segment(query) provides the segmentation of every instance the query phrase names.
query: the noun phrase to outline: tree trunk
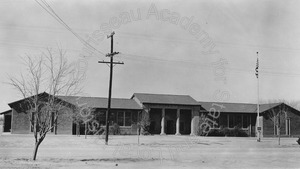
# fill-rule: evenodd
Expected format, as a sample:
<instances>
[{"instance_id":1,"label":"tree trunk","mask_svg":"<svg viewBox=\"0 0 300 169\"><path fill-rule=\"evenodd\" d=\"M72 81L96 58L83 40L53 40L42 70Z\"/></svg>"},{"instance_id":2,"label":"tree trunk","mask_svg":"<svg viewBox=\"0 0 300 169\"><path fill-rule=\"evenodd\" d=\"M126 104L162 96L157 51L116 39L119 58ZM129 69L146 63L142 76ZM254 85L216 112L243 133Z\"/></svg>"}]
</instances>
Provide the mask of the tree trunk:
<instances>
[{"instance_id":1,"label":"tree trunk","mask_svg":"<svg viewBox=\"0 0 300 169\"><path fill-rule=\"evenodd\" d=\"M85 140L87 137L87 122L85 122Z\"/></svg>"},{"instance_id":2,"label":"tree trunk","mask_svg":"<svg viewBox=\"0 0 300 169\"><path fill-rule=\"evenodd\" d=\"M280 131L280 127L279 129L278 142L279 146L280 144L280 134L281 136Z\"/></svg>"},{"instance_id":3,"label":"tree trunk","mask_svg":"<svg viewBox=\"0 0 300 169\"><path fill-rule=\"evenodd\" d=\"M80 136L80 126L79 125L81 124L77 123L76 126L76 135L79 136Z\"/></svg>"},{"instance_id":4,"label":"tree trunk","mask_svg":"<svg viewBox=\"0 0 300 169\"><path fill-rule=\"evenodd\" d=\"M35 143L35 146L33 154L33 159L35 162L37 154L40 143L39 141Z\"/></svg>"},{"instance_id":5,"label":"tree trunk","mask_svg":"<svg viewBox=\"0 0 300 169\"><path fill-rule=\"evenodd\" d=\"M55 135L57 135L57 123L56 121L54 129Z\"/></svg>"}]
</instances>

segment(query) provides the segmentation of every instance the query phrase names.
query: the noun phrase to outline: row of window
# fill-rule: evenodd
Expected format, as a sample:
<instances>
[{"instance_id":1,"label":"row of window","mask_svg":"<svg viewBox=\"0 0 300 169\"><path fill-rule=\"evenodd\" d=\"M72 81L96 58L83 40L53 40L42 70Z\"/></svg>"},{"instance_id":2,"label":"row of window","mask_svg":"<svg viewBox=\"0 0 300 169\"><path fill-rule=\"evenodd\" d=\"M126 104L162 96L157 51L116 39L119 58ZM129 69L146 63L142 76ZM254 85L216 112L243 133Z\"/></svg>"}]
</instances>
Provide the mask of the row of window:
<instances>
[{"instance_id":1,"label":"row of window","mask_svg":"<svg viewBox=\"0 0 300 169\"><path fill-rule=\"evenodd\" d=\"M111 113L109 121L111 125L116 123L120 126L131 126L132 124L137 122L137 113L133 114L132 112L123 111L121 112L113 112ZM106 121L105 123L106 117L106 112L104 111L102 111L96 115L96 117L99 121L101 126L106 125Z\"/></svg>"},{"instance_id":2,"label":"row of window","mask_svg":"<svg viewBox=\"0 0 300 169\"><path fill-rule=\"evenodd\" d=\"M137 122L137 114L132 115L134 114L131 112L124 111L120 112L112 112L109 120L111 125L112 124L116 123L120 126L130 126L134 123ZM232 128L236 126L244 128L250 127L249 126L251 122L250 118L252 118L248 115L236 115L228 114L227 116L228 122L227 120L228 126L226 127ZM96 115L96 117L99 121L100 123L100 125L106 125L105 118L106 120L106 113L105 111L101 111L100 113ZM54 124L54 113L52 113L51 122L51 126L55 125ZM217 124L214 127L218 128L221 121L220 118L217 120ZM34 122L34 117L32 114L32 119ZM33 131L33 129L31 126L31 130ZM55 129L52 129L52 133L53 131Z\"/></svg>"},{"instance_id":3,"label":"row of window","mask_svg":"<svg viewBox=\"0 0 300 169\"><path fill-rule=\"evenodd\" d=\"M248 115L235 115L229 114L228 117L228 127L231 128L232 128L236 126L244 128L248 128L248 125L249 127L251 122L250 119L251 117Z\"/></svg>"},{"instance_id":4,"label":"row of window","mask_svg":"<svg viewBox=\"0 0 300 169\"><path fill-rule=\"evenodd\" d=\"M130 126L137 121L137 116L132 116L132 112L112 112L110 118L110 124L112 124L116 123L120 126ZM103 111L102 113L102 111L98 114L100 115L96 115L100 123L100 125L106 125L105 118L106 120L106 112ZM53 126L54 124L54 113L52 113L51 116L50 126ZM33 122L35 117L32 113L31 119L32 117L32 120ZM31 132L33 132L33 126L31 126ZM52 128L51 132L54 132L54 128Z\"/></svg>"}]
</instances>

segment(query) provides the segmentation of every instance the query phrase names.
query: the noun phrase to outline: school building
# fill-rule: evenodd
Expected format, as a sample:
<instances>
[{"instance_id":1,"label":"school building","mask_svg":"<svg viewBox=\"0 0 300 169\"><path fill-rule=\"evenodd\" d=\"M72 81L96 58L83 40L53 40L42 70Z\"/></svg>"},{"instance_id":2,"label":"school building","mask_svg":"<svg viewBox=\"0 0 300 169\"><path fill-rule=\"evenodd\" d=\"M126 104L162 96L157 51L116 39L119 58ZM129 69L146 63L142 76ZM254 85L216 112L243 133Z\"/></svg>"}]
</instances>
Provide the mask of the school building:
<instances>
[{"instance_id":1,"label":"school building","mask_svg":"<svg viewBox=\"0 0 300 169\"><path fill-rule=\"evenodd\" d=\"M225 127L229 129L238 127L245 131L250 136L255 136L257 120L257 104L235 103L205 102L200 102L188 95L153 94L145 93L134 93L131 98L112 98L111 103L111 114L109 120L110 125L118 125L120 130L120 134L137 134L137 124L142 117L148 116L149 124L149 131L151 134L170 135L197 135L199 132L199 126L201 125L203 116L208 116L212 111L218 114L211 126L211 128L216 129ZM62 96L59 96L58 99L66 103L59 116L57 126L49 133L60 134L75 135L78 128L83 135L86 129L84 124L78 124L74 119L69 117L75 112L74 106L83 105L92 109L93 116L93 120L96 120L99 127L104 127L106 123L105 121L108 99L101 97ZM260 115L262 131L262 136L275 136L279 134L279 123L281 134L289 137L300 136L300 111L284 103L260 104ZM1 113L4 117L4 122L2 131L5 133L18 134L29 134L33 132L30 122L30 111L23 108L19 105L24 104L26 99L22 99L8 104L11 109ZM279 117L275 119L273 115L281 112ZM41 96L46 97L50 95L42 92Z\"/></svg>"}]
</instances>

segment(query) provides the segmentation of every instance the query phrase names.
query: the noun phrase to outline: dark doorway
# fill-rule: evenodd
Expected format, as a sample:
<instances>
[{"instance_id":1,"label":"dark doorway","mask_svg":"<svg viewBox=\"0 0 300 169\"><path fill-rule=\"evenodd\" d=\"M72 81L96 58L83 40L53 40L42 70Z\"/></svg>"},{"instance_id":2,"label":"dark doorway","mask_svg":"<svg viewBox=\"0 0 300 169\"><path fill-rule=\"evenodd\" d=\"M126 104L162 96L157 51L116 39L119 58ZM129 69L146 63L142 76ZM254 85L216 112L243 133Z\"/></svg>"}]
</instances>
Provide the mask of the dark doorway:
<instances>
[{"instance_id":1,"label":"dark doorway","mask_svg":"<svg viewBox=\"0 0 300 169\"><path fill-rule=\"evenodd\" d=\"M176 131L175 130L176 126L173 120L168 120L167 123L167 127L166 134L175 134Z\"/></svg>"},{"instance_id":2,"label":"dark doorway","mask_svg":"<svg viewBox=\"0 0 300 169\"><path fill-rule=\"evenodd\" d=\"M10 132L11 130L11 115L4 115L4 132Z\"/></svg>"},{"instance_id":3,"label":"dark doorway","mask_svg":"<svg viewBox=\"0 0 300 169\"><path fill-rule=\"evenodd\" d=\"M76 135L76 125L77 124L73 123L72 128L72 135Z\"/></svg>"},{"instance_id":4,"label":"dark doorway","mask_svg":"<svg viewBox=\"0 0 300 169\"><path fill-rule=\"evenodd\" d=\"M192 114L191 110L187 109L181 109L180 112L180 133L183 134L190 134L191 132L191 120Z\"/></svg>"},{"instance_id":5,"label":"dark doorway","mask_svg":"<svg viewBox=\"0 0 300 169\"><path fill-rule=\"evenodd\" d=\"M175 134L176 132L176 125L177 113L177 109L165 109L165 113L166 129L166 134Z\"/></svg>"},{"instance_id":6,"label":"dark doorway","mask_svg":"<svg viewBox=\"0 0 300 169\"><path fill-rule=\"evenodd\" d=\"M81 135L85 135L85 124L83 123L78 124L74 123L73 122L72 130L72 134L74 135L78 135L76 134Z\"/></svg>"},{"instance_id":7,"label":"dark doorway","mask_svg":"<svg viewBox=\"0 0 300 169\"><path fill-rule=\"evenodd\" d=\"M161 125L162 113L162 109L152 108L151 108L149 113L150 119L150 133L153 134L160 134L161 130Z\"/></svg>"}]
</instances>

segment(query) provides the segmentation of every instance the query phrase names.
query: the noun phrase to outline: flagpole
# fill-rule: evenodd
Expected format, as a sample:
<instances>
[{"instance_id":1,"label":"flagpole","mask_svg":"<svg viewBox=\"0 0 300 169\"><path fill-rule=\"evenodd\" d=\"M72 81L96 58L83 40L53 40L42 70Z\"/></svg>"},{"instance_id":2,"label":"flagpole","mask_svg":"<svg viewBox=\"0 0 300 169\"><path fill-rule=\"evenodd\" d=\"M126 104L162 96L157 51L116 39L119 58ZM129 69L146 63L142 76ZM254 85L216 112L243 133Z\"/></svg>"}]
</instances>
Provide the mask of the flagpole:
<instances>
[{"instance_id":1,"label":"flagpole","mask_svg":"<svg viewBox=\"0 0 300 169\"><path fill-rule=\"evenodd\" d=\"M260 112L259 109L259 70L258 72L259 68L259 64L258 53L257 51L257 63L256 68L257 84L257 142L260 142L261 140L261 129L260 125L259 112Z\"/></svg>"}]
</instances>

